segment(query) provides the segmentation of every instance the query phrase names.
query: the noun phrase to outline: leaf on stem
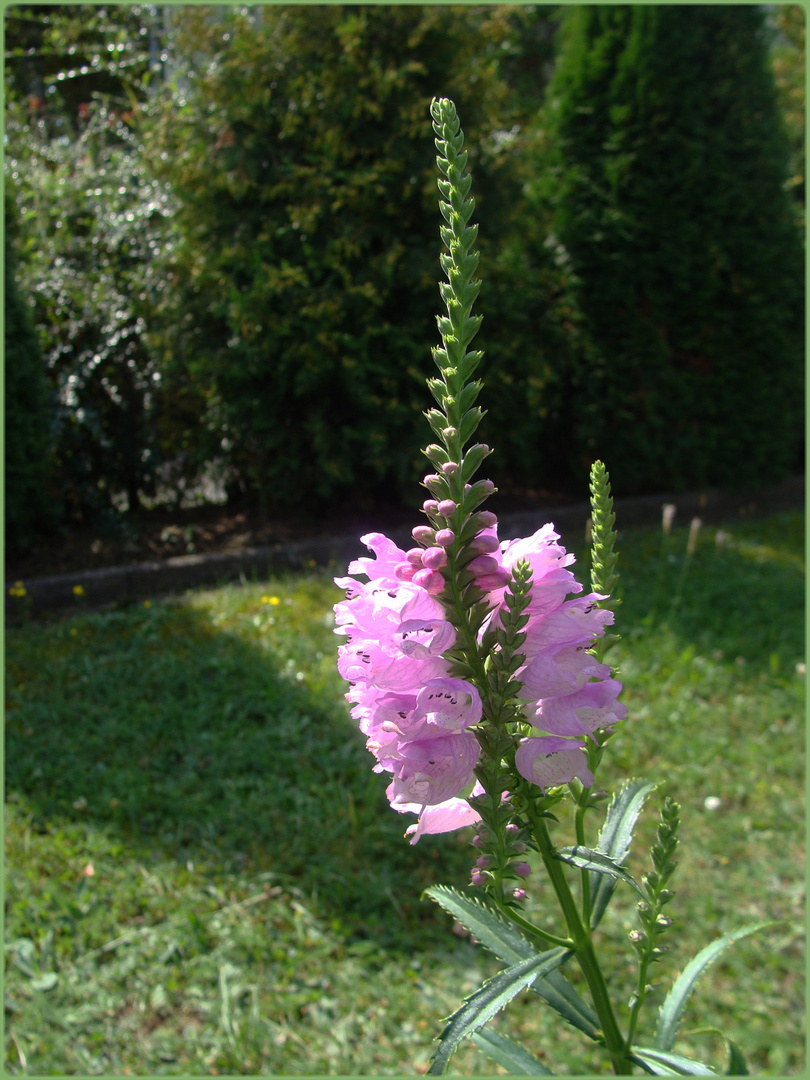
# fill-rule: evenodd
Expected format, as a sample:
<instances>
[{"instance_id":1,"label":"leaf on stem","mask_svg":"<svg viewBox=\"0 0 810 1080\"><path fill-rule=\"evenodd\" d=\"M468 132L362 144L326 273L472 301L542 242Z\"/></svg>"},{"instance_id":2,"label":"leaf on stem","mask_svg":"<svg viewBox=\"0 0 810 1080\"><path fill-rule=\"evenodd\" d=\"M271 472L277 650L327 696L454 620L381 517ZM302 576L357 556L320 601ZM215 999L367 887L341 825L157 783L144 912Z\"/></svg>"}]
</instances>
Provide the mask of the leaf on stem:
<instances>
[{"instance_id":1,"label":"leaf on stem","mask_svg":"<svg viewBox=\"0 0 810 1080\"><path fill-rule=\"evenodd\" d=\"M530 943L512 926L507 923L496 911L475 898L448 886L438 885L427 888L423 894L429 896L455 918L486 948L501 960L509 964L514 964L519 961L540 956ZM561 949L555 949L543 956L565 952Z\"/></svg>"},{"instance_id":2,"label":"leaf on stem","mask_svg":"<svg viewBox=\"0 0 810 1080\"><path fill-rule=\"evenodd\" d=\"M536 980L545 976L561 964L566 954L566 950L558 949L551 957L536 956L519 962L501 972L486 982L466 1000L459 1010L451 1017L438 1039L439 1043L427 1075L443 1075L451 1058L461 1041L486 1023L524 989L528 988Z\"/></svg>"},{"instance_id":3,"label":"leaf on stem","mask_svg":"<svg viewBox=\"0 0 810 1080\"><path fill-rule=\"evenodd\" d=\"M627 883L644 898L644 890L638 885L628 872L614 862L610 857L599 851L579 846L562 848L554 853L554 857L581 869L591 870L601 875L607 875Z\"/></svg>"},{"instance_id":4,"label":"leaf on stem","mask_svg":"<svg viewBox=\"0 0 810 1080\"><path fill-rule=\"evenodd\" d=\"M655 1040L656 1050L665 1051L670 1050L675 1040L677 1029L686 1007L688 1000L699 978L706 968L731 944L773 923L765 921L746 926L722 936L709 944L693 958L675 982L660 1008Z\"/></svg>"},{"instance_id":5,"label":"leaf on stem","mask_svg":"<svg viewBox=\"0 0 810 1080\"><path fill-rule=\"evenodd\" d=\"M630 1050L630 1058L647 1072L654 1075L716 1075L715 1070L700 1062L675 1054L656 1049L644 1048L633 1046Z\"/></svg>"},{"instance_id":6,"label":"leaf on stem","mask_svg":"<svg viewBox=\"0 0 810 1080\"><path fill-rule=\"evenodd\" d=\"M476 940L500 959L510 965L533 956L541 959L563 954L561 964L566 962L573 953L560 949L553 949L541 954L512 926L505 921L500 914L478 899L452 887L439 885L429 887L424 893L439 904L473 935ZM530 989L544 999L565 1021L595 1040L600 1037L599 1020L592 1008L584 1001L559 970L555 969L542 979L535 982Z\"/></svg>"},{"instance_id":7,"label":"leaf on stem","mask_svg":"<svg viewBox=\"0 0 810 1080\"><path fill-rule=\"evenodd\" d=\"M622 863L629 852L635 825L646 799L657 785L637 778L633 778L626 781L613 798L608 808L605 821L598 837L596 851L608 856L617 865ZM615 889L616 881L604 873L598 873L591 878L591 926L594 930L601 919Z\"/></svg>"},{"instance_id":8,"label":"leaf on stem","mask_svg":"<svg viewBox=\"0 0 810 1080\"><path fill-rule=\"evenodd\" d=\"M486 1029L474 1033L471 1038L477 1047L483 1051L499 1065L507 1070L509 1075L555 1075L523 1047L512 1039L491 1030Z\"/></svg>"}]
</instances>

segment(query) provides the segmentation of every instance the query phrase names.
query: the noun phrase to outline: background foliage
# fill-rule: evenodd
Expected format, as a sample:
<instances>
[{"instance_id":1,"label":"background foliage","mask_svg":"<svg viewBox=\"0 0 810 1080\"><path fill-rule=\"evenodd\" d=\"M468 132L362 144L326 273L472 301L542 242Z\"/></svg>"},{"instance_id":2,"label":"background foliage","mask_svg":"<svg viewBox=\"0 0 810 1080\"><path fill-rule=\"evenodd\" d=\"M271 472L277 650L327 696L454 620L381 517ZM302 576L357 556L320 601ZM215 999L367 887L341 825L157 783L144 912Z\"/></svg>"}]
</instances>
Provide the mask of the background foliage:
<instances>
[{"instance_id":1,"label":"background foliage","mask_svg":"<svg viewBox=\"0 0 810 1080\"><path fill-rule=\"evenodd\" d=\"M18 228L16 284L29 307L51 390L34 473L50 475L50 501L66 520L179 498L213 462L228 476L231 496L300 515L334 502L410 502L421 467L423 388L437 334L438 218L427 104L436 93L453 97L465 124L480 226L487 416L482 436L496 447L492 475L501 488L579 491L594 456L607 460L616 493L772 481L801 466L803 23L792 7L779 7L768 28L761 8L485 7L45 7L6 11L7 178L14 181L11 217Z\"/></svg>"}]
</instances>

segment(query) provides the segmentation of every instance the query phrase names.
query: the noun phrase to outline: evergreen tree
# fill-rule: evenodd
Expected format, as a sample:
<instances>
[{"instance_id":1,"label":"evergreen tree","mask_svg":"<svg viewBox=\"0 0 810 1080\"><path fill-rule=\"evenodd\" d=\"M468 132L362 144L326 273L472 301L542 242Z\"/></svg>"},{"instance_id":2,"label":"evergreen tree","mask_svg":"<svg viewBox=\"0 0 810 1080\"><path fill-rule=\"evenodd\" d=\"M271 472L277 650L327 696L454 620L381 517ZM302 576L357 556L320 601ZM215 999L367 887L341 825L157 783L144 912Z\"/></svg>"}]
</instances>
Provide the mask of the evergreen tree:
<instances>
[{"instance_id":1,"label":"evergreen tree","mask_svg":"<svg viewBox=\"0 0 810 1080\"><path fill-rule=\"evenodd\" d=\"M557 66L549 86L545 122L547 154L534 195L550 218L552 236L587 343L565 372L573 400L571 431L558 433L578 467L599 456L607 462L617 492L657 491L709 484L730 486L776 480L800 466L803 419L803 257L786 192L787 146L780 121L763 14L757 6L585 6L564 9Z\"/></svg>"},{"instance_id":2,"label":"evergreen tree","mask_svg":"<svg viewBox=\"0 0 810 1080\"><path fill-rule=\"evenodd\" d=\"M431 370L440 269L434 233L436 190L428 108L433 95L450 94L464 113L479 208L484 258L499 246L521 184L513 166L513 132L525 120L533 92L524 68L521 41L536 28L527 15L440 7L267 7L255 12L188 10L177 17L176 65L186 73L176 86L151 150L181 204L176 221L182 235L166 299L179 305L167 353L169 366L209 389L205 422L213 443L223 446L246 486L268 506L295 503L308 491L314 504L363 491L378 499L408 491L424 466L419 450L423 380ZM489 380L525 386L527 360L487 351ZM500 296L515 295L517 268L493 257L487 266L500 262ZM496 341L499 317L485 304L487 320ZM501 71L502 61L509 69L512 91Z\"/></svg>"},{"instance_id":3,"label":"evergreen tree","mask_svg":"<svg viewBox=\"0 0 810 1080\"><path fill-rule=\"evenodd\" d=\"M13 243L16 232L13 198L7 186L5 195L4 274L4 456L5 482L4 489L6 550L19 553L32 541L36 533L52 526L57 514L51 487L51 464L52 410L45 363L34 328L31 313L20 291L15 275L16 261Z\"/></svg>"}]
</instances>

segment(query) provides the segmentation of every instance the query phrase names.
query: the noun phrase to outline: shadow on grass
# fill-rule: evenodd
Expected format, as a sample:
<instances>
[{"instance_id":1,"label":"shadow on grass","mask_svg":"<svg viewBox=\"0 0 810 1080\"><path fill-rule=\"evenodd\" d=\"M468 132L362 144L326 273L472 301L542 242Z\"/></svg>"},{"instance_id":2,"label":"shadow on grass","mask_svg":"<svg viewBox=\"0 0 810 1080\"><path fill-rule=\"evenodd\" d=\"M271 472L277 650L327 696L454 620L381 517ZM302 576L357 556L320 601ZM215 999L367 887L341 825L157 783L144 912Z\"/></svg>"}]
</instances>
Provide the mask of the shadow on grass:
<instances>
[{"instance_id":1,"label":"shadow on grass","mask_svg":"<svg viewBox=\"0 0 810 1080\"><path fill-rule=\"evenodd\" d=\"M280 885L298 887L352 936L373 937L381 947L425 945L425 932L442 932L432 904L418 901L422 889L438 880L463 883L470 864L468 837L412 847L402 837L411 816L392 814L384 795L386 779L371 772L372 761L342 699L343 685L334 670L310 676L310 665L320 644L331 668L336 640L322 620L296 663L286 653L296 642L283 639L270 647L213 626L210 608L176 603L71 620L9 646L7 661L12 692L27 682L9 708L6 738L6 787L9 800L21 795L35 829L43 830L70 820L120 836L133 861L165 857L204 866L213 877L231 872L272 873Z\"/></svg>"},{"instance_id":2,"label":"shadow on grass","mask_svg":"<svg viewBox=\"0 0 810 1080\"><path fill-rule=\"evenodd\" d=\"M238 601L239 633L210 604L185 601L82 617L43 629L9 636L6 782L9 799L20 795L39 830L60 821L80 821L118 835L136 859L158 856L201 864L213 875L240 871L276 874L279 884L297 886L353 936L374 938L381 945L408 948L446 930L446 920L419 897L423 888L438 881L464 884L472 860L467 833L427 839L413 848L402 837L411 816L392 814L384 795L387 778L371 772L372 759L348 713L334 663L336 641L323 615L335 597L315 581L309 618L261 632L261 605ZM619 614L619 628L629 646L645 626L664 625L686 647L744 659L750 673L787 671L803 653L803 576L798 541L804 525L800 515L783 515L754 530L764 540L716 546L712 531L685 564L685 532L676 533L662 546L660 532L629 534L620 545L626 598Z\"/></svg>"}]
</instances>

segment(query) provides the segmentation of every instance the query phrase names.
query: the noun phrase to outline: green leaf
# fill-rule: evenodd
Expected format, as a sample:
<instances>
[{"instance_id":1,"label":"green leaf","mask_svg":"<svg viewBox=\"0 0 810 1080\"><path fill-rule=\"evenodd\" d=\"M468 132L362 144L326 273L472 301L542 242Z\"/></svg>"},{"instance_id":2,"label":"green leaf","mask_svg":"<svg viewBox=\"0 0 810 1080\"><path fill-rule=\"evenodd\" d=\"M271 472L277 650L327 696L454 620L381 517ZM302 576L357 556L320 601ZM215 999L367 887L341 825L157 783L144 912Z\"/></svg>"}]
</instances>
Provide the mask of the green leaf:
<instances>
[{"instance_id":1,"label":"green leaf","mask_svg":"<svg viewBox=\"0 0 810 1080\"><path fill-rule=\"evenodd\" d=\"M654 1044L658 1050L666 1051L670 1050L675 1040L677 1029L686 1007L689 998L701 974L719 955L724 949L738 940L772 924L768 922L759 922L733 931L712 942L693 958L675 982L660 1009Z\"/></svg>"},{"instance_id":2,"label":"green leaf","mask_svg":"<svg viewBox=\"0 0 810 1080\"><path fill-rule=\"evenodd\" d=\"M555 970L541 980L532 985L531 991L541 996L562 1018L595 1041L602 1038L598 1017L591 1007L580 996L559 970ZM571 954L569 952L565 957L566 961Z\"/></svg>"},{"instance_id":3,"label":"green leaf","mask_svg":"<svg viewBox=\"0 0 810 1080\"><path fill-rule=\"evenodd\" d=\"M634 828L646 798L657 785L637 778L628 780L614 796L608 808L605 821L599 835L596 850L606 855L617 864L621 864L629 852ZM607 907L616 885L616 880L605 874L595 874L591 877L591 927L596 928Z\"/></svg>"},{"instance_id":4,"label":"green leaf","mask_svg":"<svg viewBox=\"0 0 810 1080\"><path fill-rule=\"evenodd\" d=\"M462 1039L481 1027L521 991L559 966L566 953L560 948L559 954L545 958L538 956L523 960L499 973L471 995L449 1020L439 1039L439 1045L433 1057L428 1075L443 1075L452 1056Z\"/></svg>"},{"instance_id":5,"label":"green leaf","mask_svg":"<svg viewBox=\"0 0 810 1080\"><path fill-rule=\"evenodd\" d=\"M48 991L55 987L58 981L58 975L53 972L49 972L42 975L31 980L31 987L35 990Z\"/></svg>"},{"instance_id":6,"label":"green leaf","mask_svg":"<svg viewBox=\"0 0 810 1080\"><path fill-rule=\"evenodd\" d=\"M704 1063L658 1049L644 1048L633 1046L630 1051L630 1058L654 1075L716 1075L715 1071Z\"/></svg>"},{"instance_id":7,"label":"green leaf","mask_svg":"<svg viewBox=\"0 0 810 1080\"><path fill-rule=\"evenodd\" d=\"M729 1060L725 1075L750 1075L740 1048L731 1040L726 1038L729 1055Z\"/></svg>"},{"instance_id":8,"label":"green leaf","mask_svg":"<svg viewBox=\"0 0 810 1080\"><path fill-rule=\"evenodd\" d=\"M555 1075L544 1066L522 1046L510 1038L491 1030L486 1029L474 1033L471 1038L477 1047L483 1051L511 1075Z\"/></svg>"},{"instance_id":9,"label":"green leaf","mask_svg":"<svg viewBox=\"0 0 810 1080\"><path fill-rule=\"evenodd\" d=\"M596 850L578 846L562 848L555 853L555 857L560 860L582 869L591 870L601 875L607 875L626 882L644 898L644 892L627 871L618 866L610 857Z\"/></svg>"},{"instance_id":10,"label":"green leaf","mask_svg":"<svg viewBox=\"0 0 810 1080\"><path fill-rule=\"evenodd\" d=\"M561 964L567 961L573 953L558 948L539 954L526 939L497 912L472 895L450 887L439 885L426 889L424 894L436 901L463 926L485 947L506 963L512 964L532 956L543 959L562 954ZM599 1021L597 1015L568 982L558 969L532 984L531 990L543 998L566 1021L593 1039L599 1037Z\"/></svg>"},{"instance_id":11,"label":"green leaf","mask_svg":"<svg viewBox=\"0 0 810 1080\"><path fill-rule=\"evenodd\" d=\"M510 965L529 958L539 958L541 954L511 925L504 920L495 910L482 903L478 898L447 886L439 885L430 887L423 892L455 918L486 948L499 958ZM556 949L542 955L547 958L552 954L565 953L564 949Z\"/></svg>"}]
</instances>

